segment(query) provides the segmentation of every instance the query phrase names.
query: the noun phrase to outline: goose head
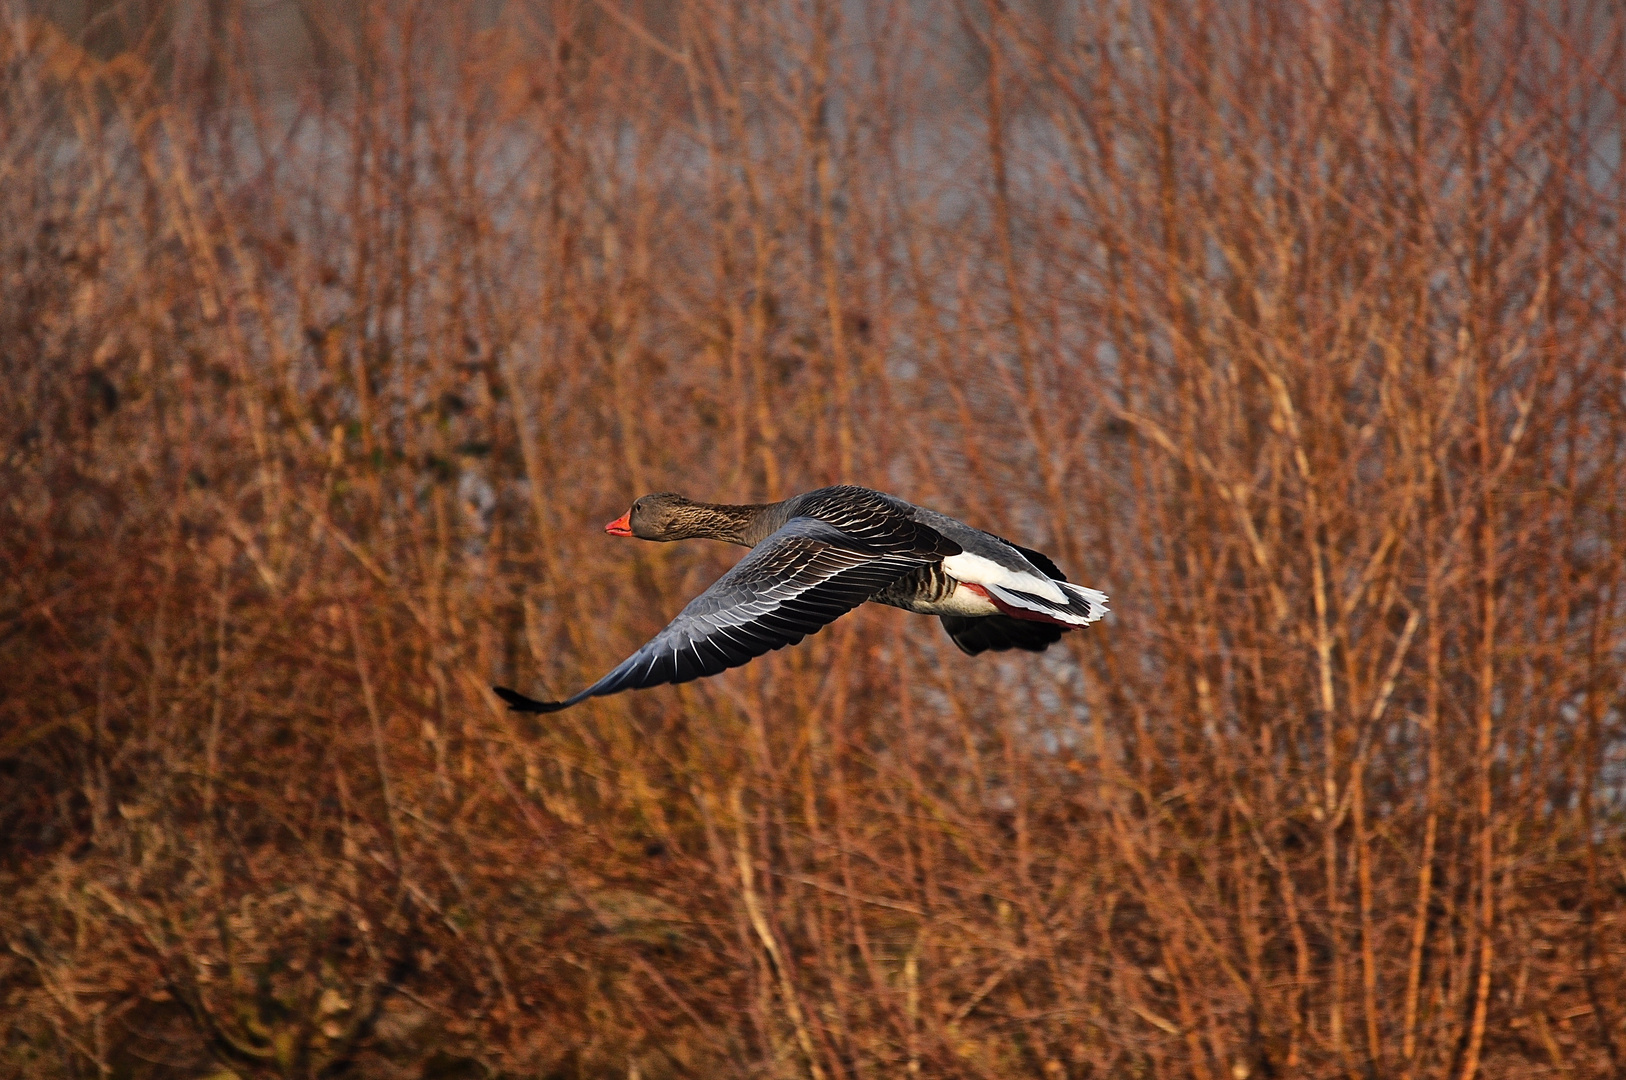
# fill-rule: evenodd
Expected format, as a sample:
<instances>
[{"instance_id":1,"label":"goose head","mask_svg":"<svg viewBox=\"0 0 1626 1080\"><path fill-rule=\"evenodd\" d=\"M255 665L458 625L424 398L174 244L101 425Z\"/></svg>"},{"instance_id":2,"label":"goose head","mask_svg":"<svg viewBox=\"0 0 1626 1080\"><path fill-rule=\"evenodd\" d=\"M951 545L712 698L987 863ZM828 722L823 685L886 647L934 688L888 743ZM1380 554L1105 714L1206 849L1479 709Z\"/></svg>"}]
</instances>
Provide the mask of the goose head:
<instances>
[{"instance_id":1,"label":"goose head","mask_svg":"<svg viewBox=\"0 0 1626 1080\"><path fill-rule=\"evenodd\" d=\"M604 527L609 535L634 537L654 541L667 541L713 535L710 518L703 508L680 495L668 492L646 495L636 500L627 512Z\"/></svg>"}]
</instances>

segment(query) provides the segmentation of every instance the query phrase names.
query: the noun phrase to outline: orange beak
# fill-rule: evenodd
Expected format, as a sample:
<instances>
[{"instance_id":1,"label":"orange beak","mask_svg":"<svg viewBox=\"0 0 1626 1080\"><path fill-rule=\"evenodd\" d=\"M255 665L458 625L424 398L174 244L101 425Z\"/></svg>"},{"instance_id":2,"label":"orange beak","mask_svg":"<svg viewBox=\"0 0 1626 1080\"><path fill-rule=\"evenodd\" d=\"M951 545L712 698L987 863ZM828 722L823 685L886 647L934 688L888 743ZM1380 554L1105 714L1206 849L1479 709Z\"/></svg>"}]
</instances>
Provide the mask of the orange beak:
<instances>
[{"instance_id":1,"label":"orange beak","mask_svg":"<svg viewBox=\"0 0 1626 1080\"><path fill-rule=\"evenodd\" d=\"M610 535L616 536L629 537L633 535L630 523L631 509L629 511L605 526L605 532Z\"/></svg>"}]
</instances>

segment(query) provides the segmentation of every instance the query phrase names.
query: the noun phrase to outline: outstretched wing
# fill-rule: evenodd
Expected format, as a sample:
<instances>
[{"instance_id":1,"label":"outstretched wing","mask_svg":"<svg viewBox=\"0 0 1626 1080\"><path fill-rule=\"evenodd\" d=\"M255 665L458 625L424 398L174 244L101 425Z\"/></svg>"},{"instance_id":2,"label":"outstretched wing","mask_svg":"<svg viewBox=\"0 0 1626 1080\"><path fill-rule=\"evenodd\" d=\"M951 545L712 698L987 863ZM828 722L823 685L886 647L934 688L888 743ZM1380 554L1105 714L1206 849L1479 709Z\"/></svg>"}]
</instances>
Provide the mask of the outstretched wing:
<instances>
[{"instance_id":1,"label":"outstretched wing","mask_svg":"<svg viewBox=\"0 0 1626 1080\"><path fill-rule=\"evenodd\" d=\"M801 641L907 573L942 558L932 550L882 550L858 541L834 526L812 517L797 517L755 546L745 558L689 604L663 631L592 686L558 703L538 701L499 686L493 689L514 711L550 713L592 697L667 683L682 683L744 664L756 656Z\"/></svg>"}]
</instances>

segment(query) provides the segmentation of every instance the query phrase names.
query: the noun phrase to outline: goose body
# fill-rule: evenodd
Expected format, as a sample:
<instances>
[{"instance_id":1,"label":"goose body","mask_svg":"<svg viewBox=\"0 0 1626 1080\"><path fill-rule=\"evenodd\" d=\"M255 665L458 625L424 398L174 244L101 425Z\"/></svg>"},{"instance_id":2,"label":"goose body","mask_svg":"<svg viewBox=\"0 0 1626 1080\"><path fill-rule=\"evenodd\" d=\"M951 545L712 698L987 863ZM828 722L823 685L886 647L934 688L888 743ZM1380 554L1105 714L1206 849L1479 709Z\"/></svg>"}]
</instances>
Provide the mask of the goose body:
<instances>
[{"instance_id":1,"label":"goose body","mask_svg":"<svg viewBox=\"0 0 1626 1080\"><path fill-rule=\"evenodd\" d=\"M696 503L673 494L644 495L628 512L605 527L608 534L660 541L696 538L718 539L752 548L744 559L688 604L668 626L599 681L562 701L538 701L501 686L493 689L516 712L553 712L594 696L709 676L800 640L862 603L872 601L939 617L956 645L969 655L1012 649L1043 651L1064 632L1093 623L1108 611L1106 595L1069 582L1049 558L948 516L865 487L839 486L814 490L776 503L740 506Z\"/></svg>"}]
</instances>

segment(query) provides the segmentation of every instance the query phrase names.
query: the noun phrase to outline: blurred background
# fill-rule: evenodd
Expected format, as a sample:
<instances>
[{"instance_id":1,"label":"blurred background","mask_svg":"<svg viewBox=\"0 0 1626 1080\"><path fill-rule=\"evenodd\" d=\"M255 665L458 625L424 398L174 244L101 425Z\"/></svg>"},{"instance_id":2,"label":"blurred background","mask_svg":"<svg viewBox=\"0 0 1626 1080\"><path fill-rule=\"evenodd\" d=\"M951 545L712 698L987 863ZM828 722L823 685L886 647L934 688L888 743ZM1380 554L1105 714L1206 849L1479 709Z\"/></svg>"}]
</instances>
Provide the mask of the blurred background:
<instances>
[{"instance_id":1,"label":"blurred background","mask_svg":"<svg viewBox=\"0 0 1626 1080\"><path fill-rule=\"evenodd\" d=\"M22 1077L1193 1077L1604 1077L1626 1071L1626 467L1626 16L1613 0L508 0L0 0L0 1022L0 1073ZM863 609L798 647L703 682L599 700L538 723L501 710L488 683L554 697L607 671L738 556L718 545L615 542L600 527L648 490L726 502L777 498L838 480L877 486L1032 545L1113 598L1113 616L1042 655L962 657L932 620Z\"/></svg>"}]
</instances>

